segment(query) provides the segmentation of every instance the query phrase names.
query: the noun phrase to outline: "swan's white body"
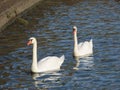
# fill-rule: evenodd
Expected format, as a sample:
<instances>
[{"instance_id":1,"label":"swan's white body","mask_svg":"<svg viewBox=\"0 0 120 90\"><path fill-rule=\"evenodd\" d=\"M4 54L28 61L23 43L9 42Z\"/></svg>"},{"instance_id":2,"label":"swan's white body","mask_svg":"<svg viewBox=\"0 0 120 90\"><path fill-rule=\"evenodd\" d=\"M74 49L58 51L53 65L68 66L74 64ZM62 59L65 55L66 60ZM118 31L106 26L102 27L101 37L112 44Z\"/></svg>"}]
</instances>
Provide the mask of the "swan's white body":
<instances>
[{"instance_id":1,"label":"swan's white body","mask_svg":"<svg viewBox=\"0 0 120 90\"><path fill-rule=\"evenodd\" d=\"M28 45L33 44L33 59L32 63L31 70L33 73L45 72L50 71L59 70L61 66L64 61L64 55L59 58L60 57L53 56L49 56L42 59L38 62L37 61L37 42L35 38L33 37L32 36L29 40L28 44L27 42Z\"/></svg>"},{"instance_id":2,"label":"swan's white body","mask_svg":"<svg viewBox=\"0 0 120 90\"><path fill-rule=\"evenodd\" d=\"M93 54L93 43L92 39L89 41L85 41L78 44L77 35L77 27L75 26L73 27L74 41L74 49L73 54L75 57L79 57L88 56L92 54Z\"/></svg>"}]
</instances>

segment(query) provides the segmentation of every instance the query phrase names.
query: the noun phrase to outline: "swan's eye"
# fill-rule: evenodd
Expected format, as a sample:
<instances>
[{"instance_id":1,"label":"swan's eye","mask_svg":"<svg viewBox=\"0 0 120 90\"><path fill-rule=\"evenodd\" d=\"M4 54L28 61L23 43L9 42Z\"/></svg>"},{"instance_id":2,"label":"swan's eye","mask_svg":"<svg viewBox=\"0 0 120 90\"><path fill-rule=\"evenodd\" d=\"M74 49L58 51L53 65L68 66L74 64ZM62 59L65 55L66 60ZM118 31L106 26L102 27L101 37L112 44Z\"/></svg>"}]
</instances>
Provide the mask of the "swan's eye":
<instances>
[{"instance_id":1,"label":"swan's eye","mask_svg":"<svg viewBox=\"0 0 120 90\"><path fill-rule=\"evenodd\" d=\"M74 27L73 30L74 31L75 31Z\"/></svg>"},{"instance_id":2,"label":"swan's eye","mask_svg":"<svg viewBox=\"0 0 120 90\"><path fill-rule=\"evenodd\" d=\"M32 42L32 39L30 39L28 40Z\"/></svg>"}]
</instances>

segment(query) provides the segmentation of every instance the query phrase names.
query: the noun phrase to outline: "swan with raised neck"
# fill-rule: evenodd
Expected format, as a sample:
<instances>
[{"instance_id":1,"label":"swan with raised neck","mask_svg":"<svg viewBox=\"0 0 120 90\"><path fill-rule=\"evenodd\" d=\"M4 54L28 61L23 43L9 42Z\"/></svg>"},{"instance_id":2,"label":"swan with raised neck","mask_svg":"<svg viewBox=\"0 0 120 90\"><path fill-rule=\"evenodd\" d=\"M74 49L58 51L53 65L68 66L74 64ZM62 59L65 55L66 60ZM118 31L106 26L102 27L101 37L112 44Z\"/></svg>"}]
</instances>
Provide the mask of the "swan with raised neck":
<instances>
[{"instance_id":1,"label":"swan with raised neck","mask_svg":"<svg viewBox=\"0 0 120 90\"><path fill-rule=\"evenodd\" d=\"M50 56L44 58L39 61L37 61L37 41L35 37L31 37L28 42L27 45L29 45L33 44L33 57L31 69L32 72L35 73L43 72L56 70L60 69L61 66L64 61L64 57L65 59L64 55L60 56L62 57Z\"/></svg>"},{"instance_id":2,"label":"swan with raised neck","mask_svg":"<svg viewBox=\"0 0 120 90\"><path fill-rule=\"evenodd\" d=\"M78 57L88 56L92 54L93 54L93 43L92 39L89 41L85 41L78 44L77 31L77 27L75 26L73 26L73 30L74 40L74 45L73 52L73 56Z\"/></svg>"}]
</instances>

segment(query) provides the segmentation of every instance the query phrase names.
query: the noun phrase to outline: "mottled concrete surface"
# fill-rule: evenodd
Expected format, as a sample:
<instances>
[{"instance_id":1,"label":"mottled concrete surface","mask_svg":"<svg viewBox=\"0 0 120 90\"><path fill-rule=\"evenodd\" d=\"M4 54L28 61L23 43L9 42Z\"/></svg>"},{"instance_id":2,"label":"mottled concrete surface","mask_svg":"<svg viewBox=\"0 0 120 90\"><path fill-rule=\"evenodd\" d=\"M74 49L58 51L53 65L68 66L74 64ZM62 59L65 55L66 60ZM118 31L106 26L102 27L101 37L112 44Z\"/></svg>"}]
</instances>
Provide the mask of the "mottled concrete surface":
<instances>
[{"instance_id":1,"label":"mottled concrete surface","mask_svg":"<svg viewBox=\"0 0 120 90\"><path fill-rule=\"evenodd\" d=\"M4 30L4 26L5 27L8 25L9 21L13 20L13 18L14 20L16 16L25 10L32 6L42 0L0 0L0 32L3 28Z\"/></svg>"}]
</instances>

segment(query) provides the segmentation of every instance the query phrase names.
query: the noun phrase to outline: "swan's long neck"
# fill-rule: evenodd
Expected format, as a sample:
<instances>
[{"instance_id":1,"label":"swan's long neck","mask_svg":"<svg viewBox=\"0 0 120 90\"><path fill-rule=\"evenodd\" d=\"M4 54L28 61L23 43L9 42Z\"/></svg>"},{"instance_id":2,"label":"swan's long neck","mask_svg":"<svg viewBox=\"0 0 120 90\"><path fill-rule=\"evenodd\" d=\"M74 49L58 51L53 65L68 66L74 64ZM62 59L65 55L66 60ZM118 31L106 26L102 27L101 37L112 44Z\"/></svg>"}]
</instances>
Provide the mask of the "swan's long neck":
<instances>
[{"instance_id":1,"label":"swan's long neck","mask_svg":"<svg viewBox=\"0 0 120 90\"><path fill-rule=\"evenodd\" d=\"M38 71L37 62L37 41L35 41L33 45L33 57L32 66L31 70L34 72L37 72Z\"/></svg>"},{"instance_id":2,"label":"swan's long neck","mask_svg":"<svg viewBox=\"0 0 120 90\"><path fill-rule=\"evenodd\" d=\"M78 50L78 43L77 36L77 32L75 32L74 35L74 51L77 50Z\"/></svg>"}]
</instances>

